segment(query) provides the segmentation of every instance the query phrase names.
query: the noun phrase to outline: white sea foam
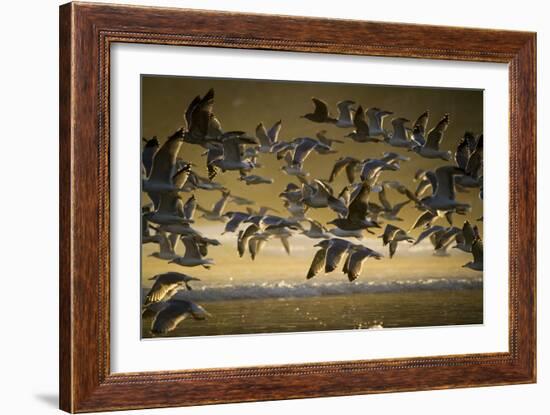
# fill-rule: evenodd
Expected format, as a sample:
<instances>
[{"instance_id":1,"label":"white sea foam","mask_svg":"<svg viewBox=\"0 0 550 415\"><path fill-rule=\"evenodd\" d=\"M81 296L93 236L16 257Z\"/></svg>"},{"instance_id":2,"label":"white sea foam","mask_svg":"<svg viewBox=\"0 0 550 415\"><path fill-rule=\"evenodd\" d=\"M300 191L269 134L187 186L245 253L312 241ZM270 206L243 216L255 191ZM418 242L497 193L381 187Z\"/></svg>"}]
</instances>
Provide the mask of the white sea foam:
<instances>
[{"instance_id":1,"label":"white sea foam","mask_svg":"<svg viewBox=\"0 0 550 415\"><path fill-rule=\"evenodd\" d=\"M336 295L346 295L358 293L389 293L425 290L448 290L477 289L482 288L483 284L482 278L427 278L425 279L384 281L355 282L351 283L346 281L334 282L307 282L299 283L275 282L253 283L237 285L221 285L202 287L194 287L192 291L186 291L180 292L179 296L196 301L210 301L229 300L275 298L297 298Z\"/></svg>"}]
</instances>

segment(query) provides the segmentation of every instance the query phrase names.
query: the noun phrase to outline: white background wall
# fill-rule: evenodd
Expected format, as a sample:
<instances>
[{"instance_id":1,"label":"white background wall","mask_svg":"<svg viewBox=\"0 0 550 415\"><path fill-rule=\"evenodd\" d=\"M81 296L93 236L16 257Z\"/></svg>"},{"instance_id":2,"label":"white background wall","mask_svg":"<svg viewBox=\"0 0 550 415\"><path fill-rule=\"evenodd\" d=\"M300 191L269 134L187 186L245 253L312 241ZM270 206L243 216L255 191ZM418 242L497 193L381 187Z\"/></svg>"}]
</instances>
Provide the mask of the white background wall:
<instances>
[{"instance_id":1,"label":"white background wall","mask_svg":"<svg viewBox=\"0 0 550 415\"><path fill-rule=\"evenodd\" d=\"M0 206L3 234L0 240L0 266L3 291L0 302L2 329L0 345L0 412L9 414L30 413L34 414L55 413L57 406L57 365L58 179L58 0L27 0L2 4L2 60L0 64L0 184L3 188ZM550 143L545 137L550 128L543 115L549 111L544 98L550 98L549 85L544 83L543 68L549 64L549 14L545 2L532 0L489 2L465 0L452 2L396 0L382 5L378 2L344 0L330 1L265 0L254 2L243 0L145 1L133 0L133 4L162 5L196 8L356 19L538 31L538 53L539 219L539 235L549 228L546 213L550 208L544 189L545 179L549 179L550 168L541 156L550 153ZM545 299L550 291L547 275L549 262L544 256L550 249L548 241L539 237L538 295L539 331L538 384L514 386L271 402L132 412L167 414L267 414L303 412L330 413L344 411L348 414L360 413L455 414L491 412L501 414L531 413L536 414L548 413L550 382L550 346L547 327L550 320L550 307Z\"/></svg>"}]
</instances>

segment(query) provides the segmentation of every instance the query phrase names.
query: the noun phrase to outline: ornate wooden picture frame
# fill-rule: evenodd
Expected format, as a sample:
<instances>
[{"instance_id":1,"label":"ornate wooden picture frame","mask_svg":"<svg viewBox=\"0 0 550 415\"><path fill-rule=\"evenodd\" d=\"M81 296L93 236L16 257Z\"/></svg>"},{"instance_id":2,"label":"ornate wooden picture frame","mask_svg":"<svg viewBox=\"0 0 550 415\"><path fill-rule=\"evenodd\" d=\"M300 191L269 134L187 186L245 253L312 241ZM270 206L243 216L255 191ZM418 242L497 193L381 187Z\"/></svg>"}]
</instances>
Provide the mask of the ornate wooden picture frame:
<instances>
[{"instance_id":1,"label":"ornate wooden picture frame","mask_svg":"<svg viewBox=\"0 0 550 415\"><path fill-rule=\"evenodd\" d=\"M526 383L536 382L536 322L535 318L536 244L536 37L534 33L432 26L213 12L191 10L78 3L70 3L60 7L60 408L69 412L83 412L328 396ZM135 373L111 373L110 366L110 224L109 138L110 46L116 43L133 43L283 51L504 63L509 65L510 220L509 249L509 352L375 360L311 363L255 367Z\"/></svg>"}]
</instances>

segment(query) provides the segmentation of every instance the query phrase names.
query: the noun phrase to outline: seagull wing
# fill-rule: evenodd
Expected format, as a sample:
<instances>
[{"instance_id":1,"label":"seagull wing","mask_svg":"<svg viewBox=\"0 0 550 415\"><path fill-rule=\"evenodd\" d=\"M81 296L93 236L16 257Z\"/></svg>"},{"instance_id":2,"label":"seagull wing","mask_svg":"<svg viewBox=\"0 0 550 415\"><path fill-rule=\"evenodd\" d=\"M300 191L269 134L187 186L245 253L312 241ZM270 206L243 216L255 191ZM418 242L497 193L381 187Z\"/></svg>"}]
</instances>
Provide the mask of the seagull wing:
<instances>
[{"instance_id":1,"label":"seagull wing","mask_svg":"<svg viewBox=\"0 0 550 415\"><path fill-rule=\"evenodd\" d=\"M290 249L290 247L289 239L287 236L283 236L279 238L282 244L285 251L289 256L291 252Z\"/></svg>"},{"instance_id":2,"label":"seagull wing","mask_svg":"<svg viewBox=\"0 0 550 415\"><path fill-rule=\"evenodd\" d=\"M427 237L431 235L436 232L440 232L445 230L443 229L446 229L440 226L433 226L428 229L424 231L420 234L416 240L413 245L417 245L418 244Z\"/></svg>"},{"instance_id":3,"label":"seagull wing","mask_svg":"<svg viewBox=\"0 0 550 415\"><path fill-rule=\"evenodd\" d=\"M242 257L244 254L246 245L247 245L249 238L250 238L259 230L259 226L253 223L246 228L246 230L240 232L239 235L238 242L237 246L239 255Z\"/></svg>"},{"instance_id":4,"label":"seagull wing","mask_svg":"<svg viewBox=\"0 0 550 415\"><path fill-rule=\"evenodd\" d=\"M368 211L368 199L370 191L370 187L367 182L363 182L359 191L353 200L350 204L348 208L348 219L356 221L362 221L366 218Z\"/></svg>"},{"instance_id":5,"label":"seagull wing","mask_svg":"<svg viewBox=\"0 0 550 415\"><path fill-rule=\"evenodd\" d=\"M327 250L325 268L325 272L328 273L333 271L338 268L344 256L348 250L350 243L346 241L336 239L332 240Z\"/></svg>"},{"instance_id":6,"label":"seagull wing","mask_svg":"<svg viewBox=\"0 0 550 415\"><path fill-rule=\"evenodd\" d=\"M190 175L191 170L191 166L188 164L176 172L172 178L172 182L175 188L180 189L182 189L185 185Z\"/></svg>"},{"instance_id":7,"label":"seagull wing","mask_svg":"<svg viewBox=\"0 0 550 415\"><path fill-rule=\"evenodd\" d=\"M444 166L436 169L435 173L437 180L437 184L434 196L438 198L453 200L455 199L454 176L457 172L458 168L451 166Z\"/></svg>"},{"instance_id":8,"label":"seagull wing","mask_svg":"<svg viewBox=\"0 0 550 415\"><path fill-rule=\"evenodd\" d=\"M395 204L392 208L392 213L396 215L399 213L402 208L411 202L411 199L407 199L409 200Z\"/></svg>"},{"instance_id":9,"label":"seagull wing","mask_svg":"<svg viewBox=\"0 0 550 415\"><path fill-rule=\"evenodd\" d=\"M347 166L349 162L349 158L348 157L344 157L337 160L334 165L330 174L329 180L327 181L331 182L335 181L334 180L343 169Z\"/></svg>"},{"instance_id":10,"label":"seagull wing","mask_svg":"<svg viewBox=\"0 0 550 415\"><path fill-rule=\"evenodd\" d=\"M249 217L250 216L246 214L236 213L231 218L226 224L224 231L224 233L227 232L234 232L239 226L243 221Z\"/></svg>"},{"instance_id":11,"label":"seagull wing","mask_svg":"<svg viewBox=\"0 0 550 415\"><path fill-rule=\"evenodd\" d=\"M356 251L349 255L347 266L347 275L350 282L355 280L361 274L364 262L370 255L369 251L365 249L361 249Z\"/></svg>"},{"instance_id":12,"label":"seagull wing","mask_svg":"<svg viewBox=\"0 0 550 415\"><path fill-rule=\"evenodd\" d=\"M449 123L449 114L445 114L444 116L438 123L427 135L426 144L425 142L425 147L430 148L435 150L439 150L440 144L442 140Z\"/></svg>"},{"instance_id":13,"label":"seagull wing","mask_svg":"<svg viewBox=\"0 0 550 415\"><path fill-rule=\"evenodd\" d=\"M264 146L271 146L271 142L267 132L263 123L259 123L257 127L256 128L256 136L259 140L261 145Z\"/></svg>"},{"instance_id":14,"label":"seagull wing","mask_svg":"<svg viewBox=\"0 0 550 415\"><path fill-rule=\"evenodd\" d=\"M184 115L184 117L186 122L187 130L190 130L192 123L192 116L193 112L197 106L201 101L201 98L198 94L191 102L188 106Z\"/></svg>"},{"instance_id":15,"label":"seagull wing","mask_svg":"<svg viewBox=\"0 0 550 415\"><path fill-rule=\"evenodd\" d=\"M237 163L241 161L241 153L237 138L232 136L228 136L222 141L223 147L223 156L224 160L230 161L237 162Z\"/></svg>"},{"instance_id":16,"label":"seagull wing","mask_svg":"<svg viewBox=\"0 0 550 415\"><path fill-rule=\"evenodd\" d=\"M473 244L472 247L472 252L474 260L474 262L478 263L483 264L483 245L481 240L480 239L476 239Z\"/></svg>"},{"instance_id":17,"label":"seagull wing","mask_svg":"<svg viewBox=\"0 0 550 415\"><path fill-rule=\"evenodd\" d=\"M166 298L168 293L175 294L178 289L182 287L183 280L181 277L177 278L172 277L168 273L158 276L155 282L146 297L144 303L145 306L155 303L168 300L168 298Z\"/></svg>"},{"instance_id":18,"label":"seagull wing","mask_svg":"<svg viewBox=\"0 0 550 415\"><path fill-rule=\"evenodd\" d=\"M418 127L419 132L423 135L425 133L427 126L429 118L429 111L426 111L420 115L417 119L414 124L414 127Z\"/></svg>"},{"instance_id":19,"label":"seagull wing","mask_svg":"<svg viewBox=\"0 0 550 415\"><path fill-rule=\"evenodd\" d=\"M152 167L154 157L157 152L159 148L158 138L154 137L148 140L145 140L145 145L142 152L142 162L145 169L145 173L148 178Z\"/></svg>"},{"instance_id":20,"label":"seagull wing","mask_svg":"<svg viewBox=\"0 0 550 415\"><path fill-rule=\"evenodd\" d=\"M269 139L271 144L273 144L277 142L280 131L282 127L282 122L283 121L279 120L267 131L267 135Z\"/></svg>"},{"instance_id":21,"label":"seagull wing","mask_svg":"<svg viewBox=\"0 0 550 415\"><path fill-rule=\"evenodd\" d=\"M312 151L316 147L316 142L311 140L306 140L301 143L295 148L293 157L292 164L297 165L301 165L305 159Z\"/></svg>"},{"instance_id":22,"label":"seagull wing","mask_svg":"<svg viewBox=\"0 0 550 415\"><path fill-rule=\"evenodd\" d=\"M391 259L394 255L397 249L398 245L398 241L394 240L392 240L389 244L389 249L390 257Z\"/></svg>"},{"instance_id":23,"label":"seagull wing","mask_svg":"<svg viewBox=\"0 0 550 415\"><path fill-rule=\"evenodd\" d=\"M418 217L413 225L410 229L411 230L415 229L429 223L435 218L436 214L433 213L428 210L423 213Z\"/></svg>"},{"instance_id":24,"label":"seagull wing","mask_svg":"<svg viewBox=\"0 0 550 415\"><path fill-rule=\"evenodd\" d=\"M366 120L366 117L365 112L362 106L359 106L356 111L353 120L353 122L356 128L356 132L363 135L368 136L369 134L369 125Z\"/></svg>"},{"instance_id":25,"label":"seagull wing","mask_svg":"<svg viewBox=\"0 0 550 415\"><path fill-rule=\"evenodd\" d=\"M338 120L341 121L351 123L353 114L352 113L351 106L355 103L352 101L347 100L345 101L341 101L337 103L338 113Z\"/></svg>"},{"instance_id":26,"label":"seagull wing","mask_svg":"<svg viewBox=\"0 0 550 415\"><path fill-rule=\"evenodd\" d=\"M320 233L324 232L325 229L321 223L315 220L309 219L308 220L311 226L310 229L311 232Z\"/></svg>"},{"instance_id":27,"label":"seagull wing","mask_svg":"<svg viewBox=\"0 0 550 415\"><path fill-rule=\"evenodd\" d=\"M319 99L315 98L311 98L315 106L314 113L317 117L323 118L325 119L329 117L329 113L327 104L323 101Z\"/></svg>"},{"instance_id":28,"label":"seagull wing","mask_svg":"<svg viewBox=\"0 0 550 415\"><path fill-rule=\"evenodd\" d=\"M315 254L307 274L306 279L310 279L317 275L325 266L326 255L327 251L325 248L320 248Z\"/></svg>"},{"instance_id":29,"label":"seagull wing","mask_svg":"<svg viewBox=\"0 0 550 415\"><path fill-rule=\"evenodd\" d=\"M358 160L354 161L353 160L349 162L348 162L345 168L346 172L346 176L348 180L349 183L351 184L355 182L355 175L356 177L355 170L357 165L359 161Z\"/></svg>"},{"instance_id":30,"label":"seagull wing","mask_svg":"<svg viewBox=\"0 0 550 415\"><path fill-rule=\"evenodd\" d=\"M465 167L467 174L475 178L479 177L482 168L483 156L482 151L476 149L471 155Z\"/></svg>"},{"instance_id":31,"label":"seagull wing","mask_svg":"<svg viewBox=\"0 0 550 415\"><path fill-rule=\"evenodd\" d=\"M188 302L179 300L181 301L172 301L156 315L152 323L151 331L156 334L165 334L173 330L184 320L190 315L190 307Z\"/></svg>"},{"instance_id":32,"label":"seagull wing","mask_svg":"<svg viewBox=\"0 0 550 415\"><path fill-rule=\"evenodd\" d=\"M391 211L392 209L392 207L387 198L387 197L384 184L381 187L381 191L378 193L379 199L380 202L386 211Z\"/></svg>"},{"instance_id":33,"label":"seagull wing","mask_svg":"<svg viewBox=\"0 0 550 415\"><path fill-rule=\"evenodd\" d=\"M157 212L160 213L178 216L179 212L177 210L179 198L177 192L160 192L160 198L159 203L157 208Z\"/></svg>"},{"instance_id":34,"label":"seagull wing","mask_svg":"<svg viewBox=\"0 0 550 415\"><path fill-rule=\"evenodd\" d=\"M193 107L189 114L190 123L188 127L190 135L197 138L203 138L207 136L211 120L213 118L214 96L214 90L210 89Z\"/></svg>"},{"instance_id":35,"label":"seagull wing","mask_svg":"<svg viewBox=\"0 0 550 415\"><path fill-rule=\"evenodd\" d=\"M455 154L455 161L458 167L463 169L466 170L468 162L470 158L470 151L469 149L467 140L463 138L457 147Z\"/></svg>"},{"instance_id":36,"label":"seagull wing","mask_svg":"<svg viewBox=\"0 0 550 415\"><path fill-rule=\"evenodd\" d=\"M473 228L469 222L470 221L465 221L463 225L462 232L464 239L466 245L470 246L474 243L475 236Z\"/></svg>"},{"instance_id":37,"label":"seagull wing","mask_svg":"<svg viewBox=\"0 0 550 415\"><path fill-rule=\"evenodd\" d=\"M184 218L190 220L192 220L195 211L197 207L197 205L196 200L194 195L192 195L185 203L183 207Z\"/></svg>"},{"instance_id":38,"label":"seagull wing","mask_svg":"<svg viewBox=\"0 0 550 415\"><path fill-rule=\"evenodd\" d=\"M228 191L222 193L222 197L214 204L212 211L215 215L220 216L221 216L226 205L227 205L230 194Z\"/></svg>"},{"instance_id":39,"label":"seagull wing","mask_svg":"<svg viewBox=\"0 0 550 415\"><path fill-rule=\"evenodd\" d=\"M385 228L384 232L382 236L384 246L385 245L386 245L393 239L395 234L400 228L390 224L387 224Z\"/></svg>"},{"instance_id":40,"label":"seagull wing","mask_svg":"<svg viewBox=\"0 0 550 415\"><path fill-rule=\"evenodd\" d=\"M159 182L172 183L172 178L178 154L182 144L182 133L179 129L161 146L154 156L150 174L149 176L149 180Z\"/></svg>"},{"instance_id":41,"label":"seagull wing","mask_svg":"<svg viewBox=\"0 0 550 415\"><path fill-rule=\"evenodd\" d=\"M194 239L189 237L183 237L185 238L181 238L183 242L185 249L185 251L184 258L193 259L201 259L202 257L201 253L200 253L198 245Z\"/></svg>"},{"instance_id":42,"label":"seagull wing","mask_svg":"<svg viewBox=\"0 0 550 415\"><path fill-rule=\"evenodd\" d=\"M256 237L251 237L248 242L248 249L251 256L251 259L254 260L257 255L258 252L257 249L259 245L260 238Z\"/></svg>"}]
</instances>

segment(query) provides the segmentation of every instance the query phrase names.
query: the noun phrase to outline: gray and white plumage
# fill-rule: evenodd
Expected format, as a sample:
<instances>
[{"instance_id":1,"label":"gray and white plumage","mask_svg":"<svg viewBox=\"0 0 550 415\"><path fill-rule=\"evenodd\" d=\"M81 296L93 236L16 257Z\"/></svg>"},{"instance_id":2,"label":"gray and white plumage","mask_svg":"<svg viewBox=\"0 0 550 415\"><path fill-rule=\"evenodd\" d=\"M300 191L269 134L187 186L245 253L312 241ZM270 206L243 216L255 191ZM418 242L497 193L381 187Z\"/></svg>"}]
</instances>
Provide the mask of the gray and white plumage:
<instances>
[{"instance_id":1,"label":"gray and white plumage","mask_svg":"<svg viewBox=\"0 0 550 415\"><path fill-rule=\"evenodd\" d=\"M356 111L353 118L353 123L355 130L345 136L352 139L353 141L361 143L374 142L380 142L381 140L372 134L367 119L365 112L362 106L359 106Z\"/></svg>"},{"instance_id":2,"label":"gray and white plumage","mask_svg":"<svg viewBox=\"0 0 550 415\"><path fill-rule=\"evenodd\" d=\"M410 236L402 229L393 225L389 224L386 227L382 236L384 246L389 244L389 250L390 258L393 258L398 246L398 243L404 241L411 243L413 243L415 239Z\"/></svg>"},{"instance_id":3,"label":"gray and white plumage","mask_svg":"<svg viewBox=\"0 0 550 415\"><path fill-rule=\"evenodd\" d=\"M228 171L250 171L256 166L251 160L242 158L242 153L241 146L246 145L253 145L257 144L257 140L251 137L246 136L245 132L237 131L231 131L223 134L220 138L222 145L223 153L221 157L217 156L208 161L209 177L211 179L215 177L217 169L221 169L223 172ZM210 154L213 150L209 150Z\"/></svg>"},{"instance_id":4,"label":"gray and white plumage","mask_svg":"<svg viewBox=\"0 0 550 415\"><path fill-rule=\"evenodd\" d=\"M383 256L375 251L363 245L355 244L345 240L337 238L323 240L314 246L320 248L315 254L305 279L310 279L314 277L324 270L325 273L329 273L340 267L342 263L344 264L342 269L343 273L347 275L350 282L355 280L361 273L364 261L370 257L379 259Z\"/></svg>"},{"instance_id":5,"label":"gray and white plumage","mask_svg":"<svg viewBox=\"0 0 550 415\"><path fill-rule=\"evenodd\" d=\"M343 273L347 274L349 282L356 280L361 273L363 268L363 265L368 258L373 258L379 261L382 257L382 255L375 251L367 247L358 245L354 245L353 249L349 252L348 257L343 268Z\"/></svg>"},{"instance_id":6,"label":"gray and white plumage","mask_svg":"<svg viewBox=\"0 0 550 415\"><path fill-rule=\"evenodd\" d=\"M308 237L313 239L328 238L329 234L327 233L327 229L319 222L315 220L311 219L307 219L311 227L307 230L302 231L302 234Z\"/></svg>"},{"instance_id":7,"label":"gray and white plumage","mask_svg":"<svg viewBox=\"0 0 550 415\"><path fill-rule=\"evenodd\" d=\"M393 133L389 135L386 142L392 146L404 148L412 148L413 143L410 139L407 128L404 126L411 121L403 117L399 117L392 120Z\"/></svg>"},{"instance_id":8,"label":"gray and white plumage","mask_svg":"<svg viewBox=\"0 0 550 415\"><path fill-rule=\"evenodd\" d=\"M386 138L388 134L383 125L384 119L388 116L394 113L390 111L382 110L376 106L371 108L367 109L365 113L366 115L369 131L369 135L372 137L381 137Z\"/></svg>"},{"instance_id":9,"label":"gray and white plumage","mask_svg":"<svg viewBox=\"0 0 550 415\"><path fill-rule=\"evenodd\" d=\"M160 146L158 139L155 135L150 139L143 138L144 143L145 143L144 147L142 151L142 164L144 168L146 177L149 177L152 167L154 158Z\"/></svg>"},{"instance_id":10,"label":"gray and white plumage","mask_svg":"<svg viewBox=\"0 0 550 415\"><path fill-rule=\"evenodd\" d=\"M412 150L423 157L433 159L441 159L446 161L450 160L452 155L450 151L445 151L440 149L440 145L443 139L445 131L447 130L449 123L449 114L445 114L442 118L427 134L425 143L422 145L413 145Z\"/></svg>"},{"instance_id":11,"label":"gray and white plumage","mask_svg":"<svg viewBox=\"0 0 550 415\"><path fill-rule=\"evenodd\" d=\"M349 100L345 100L337 103L338 115L337 119L336 126L342 128L349 128L354 126L353 117L354 112L352 107L356 102Z\"/></svg>"},{"instance_id":12,"label":"gray and white plumage","mask_svg":"<svg viewBox=\"0 0 550 415\"><path fill-rule=\"evenodd\" d=\"M350 184L355 182L356 171L357 167L361 164L361 160L350 156L340 157L334 164L328 180L329 182L333 182L340 173L341 171L345 170L347 179Z\"/></svg>"},{"instance_id":13,"label":"gray and white plumage","mask_svg":"<svg viewBox=\"0 0 550 415\"><path fill-rule=\"evenodd\" d=\"M345 218L337 218L327 223L337 226L340 230L349 231L366 230L371 233L368 228L375 227L379 227L379 225L374 221L368 218L368 208L369 204L368 199L370 191L370 187L368 183L364 182L348 207L348 212Z\"/></svg>"},{"instance_id":14,"label":"gray and white plumage","mask_svg":"<svg viewBox=\"0 0 550 415\"><path fill-rule=\"evenodd\" d=\"M202 306L187 300L169 300L157 314L152 321L151 332L154 334L165 334L175 330L182 321L189 317L191 317L196 320L203 320L211 316Z\"/></svg>"},{"instance_id":15,"label":"gray and white plumage","mask_svg":"<svg viewBox=\"0 0 550 415\"><path fill-rule=\"evenodd\" d=\"M466 203L461 203L455 200L455 182L454 177L459 174L463 174L463 170L455 166L444 166L436 169L435 172L435 179L433 185L435 188L434 193L430 196L422 199L421 202L433 211L448 211L458 209L469 209L470 205Z\"/></svg>"},{"instance_id":16,"label":"gray and white plumage","mask_svg":"<svg viewBox=\"0 0 550 415\"><path fill-rule=\"evenodd\" d=\"M233 212L228 212L223 215L224 217L229 218L225 225L224 233L230 232L234 232L239 228L240 224L250 217L249 213L232 211Z\"/></svg>"},{"instance_id":17,"label":"gray and white plumage","mask_svg":"<svg viewBox=\"0 0 550 415\"><path fill-rule=\"evenodd\" d=\"M214 203L211 210L205 208L197 204L197 209L204 213L200 216L208 220L213 221L219 221L223 222L227 219L223 215L225 208L229 201L230 195L230 191L223 191L220 199Z\"/></svg>"},{"instance_id":18,"label":"gray and white plumage","mask_svg":"<svg viewBox=\"0 0 550 415\"><path fill-rule=\"evenodd\" d=\"M274 180L272 178L268 178L257 175L252 175L248 174L250 175L241 175L238 179L246 183L246 185L250 185L269 184L273 184Z\"/></svg>"},{"instance_id":19,"label":"gray and white plumage","mask_svg":"<svg viewBox=\"0 0 550 415\"><path fill-rule=\"evenodd\" d=\"M199 145L208 149L212 143L216 143L218 139L223 133L220 122L213 112L214 106L214 89L210 89L203 97L197 96L189 104L185 113L185 119L187 127L184 137L185 142Z\"/></svg>"},{"instance_id":20,"label":"gray and white plumage","mask_svg":"<svg viewBox=\"0 0 550 415\"><path fill-rule=\"evenodd\" d=\"M476 239L472 245L472 250L473 260L462 266L476 271L483 271L483 245L481 239Z\"/></svg>"},{"instance_id":21,"label":"gray and white plumage","mask_svg":"<svg viewBox=\"0 0 550 415\"><path fill-rule=\"evenodd\" d=\"M166 272L168 273L158 274L149 279L155 281L145 298L144 302L144 306L148 306L153 303L164 302L170 299L179 291L186 288L190 291L192 289L188 282L193 281L200 281L200 279L184 274L176 272Z\"/></svg>"},{"instance_id":22,"label":"gray and white plumage","mask_svg":"<svg viewBox=\"0 0 550 415\"><path fill-rule=\"evenodd\" d=\"M256 137L258 138L260 145L258 151L262 153L269 153L273 151L273 146L277 143L279 134L281 130L282 126L282 121L278 120L268 131L262 122L256 128Z\"/></svg>"},{"instance_id":23,"label":"gray and white plumage","mask_svg":"<svg viewBox=\"0 0 550 415\"><path fill-rule=\"evenodd\" d=\"M333 144L336 143L341 143L339 144L345 143L341 140L335 139L327 137L327 131L325 130L321 130L316 134L316 138L320 141L319 142L329 147L328 151L325 147L319 147L318 149L318 153L321 154L332 154L336 152L336 151L332 149Z\"/></svg>"},{"instance_id":24,"label":"gray and white plumage","mask_svg":"<svg viewBox=\"0 0 550 415\"><path fill-rule=\"evenodd\" d=\"M184 256L177 256L169 261L169 263L174 263L181 266L190 267L201 266L205 268L209 269L214 262L212 258L204 258L201 252L199 243L194 237L186 236L185 237L181 237L181 239L185 248L185 252Z\"/></svg>"},{"instance_id":25,"label":"gray and white plumage","mask_svg":"<svg viewBox=\"0 0 550 415\"><path fill-rule=\"evenodd\" d=\"M307 119L310 121L318 123L323 123L336 124L338 120L334 118L329 112L327 104L323 101L317 98L313 97L312 101L314 105L314 110L312 113L308 113L301 117Z\"/></svg>"},{"instance_id":26,"label":"gray and white plumage","mask_svg":"<svg viewBox=\"0 0 550 415\"><path fill-rule=\"evenodd\" d=\"M386 185L382 182L380 191L378 192L378 196L381 204L383 208L383 210L380 214L382 217L388 220L403 221L403 219L398 216L402 208L412 201L409 199L399 203L392 205L387 198L386 189Z\"/></svg>"}]
</instances>

